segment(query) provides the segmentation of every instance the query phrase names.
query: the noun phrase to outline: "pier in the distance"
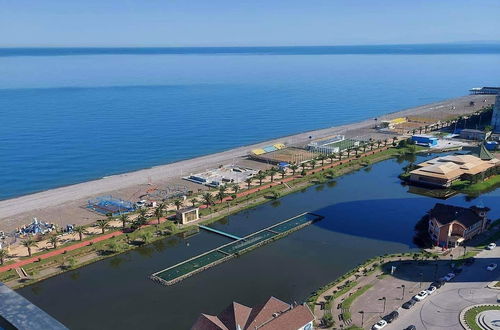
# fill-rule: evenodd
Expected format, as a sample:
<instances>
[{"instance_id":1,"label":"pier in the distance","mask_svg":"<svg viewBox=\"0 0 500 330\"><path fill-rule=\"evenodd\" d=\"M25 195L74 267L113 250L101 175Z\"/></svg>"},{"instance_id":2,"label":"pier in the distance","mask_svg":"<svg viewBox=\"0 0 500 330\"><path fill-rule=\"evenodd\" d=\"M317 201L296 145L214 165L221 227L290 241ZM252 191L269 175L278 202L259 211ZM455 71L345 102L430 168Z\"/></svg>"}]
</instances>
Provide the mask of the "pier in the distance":
<instances>
[{"instance_id":1,"label":"pier in the distance","mask_svg":"<svg viewBox=\"0 0 500 330\"><path fill-rule=\"evenodd\" d=\"M150 278L164 285L172 285L186 278L251 250L272 241L283 237L314 222L319 221L325 217L311 213L304 213L288 219L241 238L206 226L200 226L200 228L235 239L234 241L189 259L165 269L151 275Z\"/></svg>"}]
</instances>

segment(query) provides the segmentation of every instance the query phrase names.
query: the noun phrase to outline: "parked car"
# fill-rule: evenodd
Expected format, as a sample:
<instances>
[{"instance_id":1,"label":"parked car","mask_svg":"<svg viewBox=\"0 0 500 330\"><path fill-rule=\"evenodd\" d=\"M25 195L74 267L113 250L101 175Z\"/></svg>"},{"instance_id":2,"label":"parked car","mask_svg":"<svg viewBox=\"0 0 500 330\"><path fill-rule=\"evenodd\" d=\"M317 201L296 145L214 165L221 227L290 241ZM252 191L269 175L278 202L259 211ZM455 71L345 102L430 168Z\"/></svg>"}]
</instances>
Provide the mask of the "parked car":
<instances>
[{"instance_id":1,"label":"parked car","mask_svg":"<svg viewBox=\"0 0 500 330\"><path fill-rule=\"evenodd\" d=\"M410 300L406 302L402 305L402 308L407 309L409 309L415 305L417 301L413 299Z\"/></svg>"},{"instance_id":2,"label":"parked car","mask_svg":"<svg viewBox=\"0 0 500 330\"><path fill-rule=\"evenodd\" d=\"M394 311L390 313L382 318L384 320L388 323L391 323L398 318L399 314L397 311Z\"/></svg>"},{"instance_id":3,"label":"parked car","mask_svg":"<svg viewBox=\"0 0 500 330\"><path fill-rule=\"evenodd\" d=\"M443 277L443 280L447 282L454 278L456 275L453 273L448 273L447 275Z\"/></svg>"},{"instance_id":4,"label":"parked car","mask_svg":"<svg viewBox=\"0 0 500 330\"><path fill-rule=\"evenodd\" d=\"M425 299L428 295L427 291L423 290L413 297L416 301L421 301Z\"/></svg>"},{"instance_id":5,"label":"parked car","mask_svg":"<svg viewBox=\"0 0 500 330\"><path fill-rule=\"evenodd\" d=\"M376 330L384 328L386 325L387 327L387 322L385 320L381 320L377 322L377 323L372 326L372 330Z\"/></svg>"},{"instance_id":6,"label":"parked car","mask_svg":"<svg viewBox=\"0 0 500 330\"><path fill-rule=\"evenodd\" d=\"M413 325L411 325L407 327L403 330L416 330L416 327Z\"/></svg>"},{"instance_id":7,"label":"parked car","mask_svg":"<svg viewBox=\"0 0 500 330\"><path fill-rule=\"evenodd\" d=\"M487 248L488 250L492 250L496 247L496 243L491 243L489 244L488 244Z\"/></svg>"},{"instance_id":8,"label":"parked car","mask_svg":"<svg viewBox=\"0 0 500 330\"><path fill-rule=\"evenodd\" d=\"M486 269L489 271L492 271L496 269L497 268L497 264L493 263L491 264L489 264Z\"/></svg>"},{"instance_id":9,"label":"parked car","mask_svg":"<svg viewBox=\"0 0 500 330\"><path fill-rule=\"evenodd\" d=\"M433 287L439 288L443 286L446 282L438 280L438 281L431 283L430 287L431 286L435 286Z\"/></svg>"},{"instance_id":10,"label":"parked car","mask_svg":"<svg viewBox=\"0 0 500 330\"><path fill-rule=\"evenodd\" d=\"M434 286L430 286L426 291L428 294L429 295L430 295L436 291L438 289Z\"/></svg>"}]
</instances>

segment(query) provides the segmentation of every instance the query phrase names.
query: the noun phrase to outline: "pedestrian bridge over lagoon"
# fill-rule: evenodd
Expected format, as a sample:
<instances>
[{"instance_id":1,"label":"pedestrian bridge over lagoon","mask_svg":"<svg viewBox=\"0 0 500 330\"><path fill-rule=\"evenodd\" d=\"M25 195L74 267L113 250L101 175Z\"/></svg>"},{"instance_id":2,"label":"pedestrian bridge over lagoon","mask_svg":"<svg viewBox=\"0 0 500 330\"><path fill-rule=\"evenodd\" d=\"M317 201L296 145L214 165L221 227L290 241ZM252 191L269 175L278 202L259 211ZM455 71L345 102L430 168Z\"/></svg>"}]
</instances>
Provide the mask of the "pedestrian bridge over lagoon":
<instances>
[{"instance_id":1,"label":"pedestrian bridge over lagoon","mask_svg":"<svg viewBox=\"0 0 500 330\"><path fill-rule=\"evenodd\" d=\"M155 273L150 276L150 278L164 285L172 285L186 278L251 250L274 240L279 239L314 222L319 221L325 217L311 213L303 213L251 234L242 238L220 231L214 229L210 227L200 226L203 229L208 230L235 239L234 241L194 257Z\"/></svg>"}]
</instances>

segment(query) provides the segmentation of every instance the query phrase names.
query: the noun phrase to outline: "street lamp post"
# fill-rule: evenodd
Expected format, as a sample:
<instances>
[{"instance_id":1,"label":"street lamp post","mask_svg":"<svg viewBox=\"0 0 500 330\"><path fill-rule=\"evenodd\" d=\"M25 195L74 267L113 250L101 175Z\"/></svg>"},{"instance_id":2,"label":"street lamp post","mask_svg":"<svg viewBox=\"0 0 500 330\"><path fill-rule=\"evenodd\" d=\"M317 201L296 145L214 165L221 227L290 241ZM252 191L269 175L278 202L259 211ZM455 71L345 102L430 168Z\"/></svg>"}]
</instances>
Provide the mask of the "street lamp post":
<instances>
[{"instance_id":1,"label":"street lamp post","mask_svg":"<svg viewBox=\"0 0 500 330\"><path fill-rule=\"evenodd\" d=\"M403 284L401 285L402 291L402 299L400 300L404 300L405 292L405 285Z\"/></svg>"},{"instance_id":2,"label":"street lamp post","mask_svg":"<svg viewBox=\"0 0 500 330\"><path fill-rule=\"evenodd\" d=\"M364 325L364 311L359 311L359 313L360 313L362 318L361 323L362 328Z\"/></svg>"}]
</instances>

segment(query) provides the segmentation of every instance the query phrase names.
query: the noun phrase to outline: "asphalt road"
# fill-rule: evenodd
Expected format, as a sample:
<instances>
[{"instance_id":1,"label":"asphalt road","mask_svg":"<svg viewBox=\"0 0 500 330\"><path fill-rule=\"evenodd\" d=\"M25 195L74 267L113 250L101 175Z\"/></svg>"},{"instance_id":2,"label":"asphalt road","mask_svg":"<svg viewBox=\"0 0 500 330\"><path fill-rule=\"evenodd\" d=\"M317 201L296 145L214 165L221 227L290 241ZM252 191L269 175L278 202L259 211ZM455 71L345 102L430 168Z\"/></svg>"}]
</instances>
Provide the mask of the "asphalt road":
<instances>
[{"instance_id":1,"label":"asphalt road","mask_svg":"<svg viewBox=\"0 0 500 330\"><path fill-rule=\"evenodd\" d=\"M417 302L410 310L399 308L398 310L400 314L399 318L384 328L388 330L399 329L404 329L410 325L414 325L418 329L463 329L459 321L459 315L462 309L471 305L487 303L496 303L500 290L491 289L486 286L492 281L500 280L500 246L492 250L486 250L479 253L476 257L476 262L470 266L465 266L463 271L459 274L451 281L447 283L431 295L421 302ZM491 272L486 270L487 265L491 263L497 263L499 267Z\"/></svg>"}]
</instances>

